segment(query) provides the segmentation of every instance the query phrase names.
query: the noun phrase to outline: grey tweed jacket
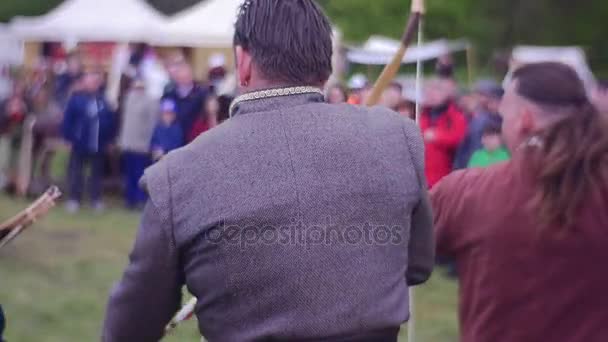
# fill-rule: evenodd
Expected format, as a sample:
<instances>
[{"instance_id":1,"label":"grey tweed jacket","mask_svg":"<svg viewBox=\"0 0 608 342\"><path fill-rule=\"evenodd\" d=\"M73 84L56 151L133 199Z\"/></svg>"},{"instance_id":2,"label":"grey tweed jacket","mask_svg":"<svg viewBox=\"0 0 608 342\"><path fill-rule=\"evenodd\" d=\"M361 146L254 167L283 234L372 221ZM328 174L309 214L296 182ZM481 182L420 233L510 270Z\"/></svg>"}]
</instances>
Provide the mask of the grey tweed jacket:
<instances>
[{"instance_id":1,"label":"grey tweed jacket","mask_svg":"<svg viewBox=\"0 0 608 342\"><path fill-rule=\"evenodd\" d=\"M306 94L242 102L238 105L233 118L199 137L194 143L172 153L147 171L144 180L150 197L127 269L111 294L103 330L103 341L156 341L162 336L164 327L180 306L182 285L199 299L196 309L200 332L210 341L299 340L353 340L384 329L396 329L409 318L408 286L424 283L431 274L434 258L431 215L423 170L423 142L416 124L387 109L325 104L321 95Z\"/></svg>"}]
</instances>

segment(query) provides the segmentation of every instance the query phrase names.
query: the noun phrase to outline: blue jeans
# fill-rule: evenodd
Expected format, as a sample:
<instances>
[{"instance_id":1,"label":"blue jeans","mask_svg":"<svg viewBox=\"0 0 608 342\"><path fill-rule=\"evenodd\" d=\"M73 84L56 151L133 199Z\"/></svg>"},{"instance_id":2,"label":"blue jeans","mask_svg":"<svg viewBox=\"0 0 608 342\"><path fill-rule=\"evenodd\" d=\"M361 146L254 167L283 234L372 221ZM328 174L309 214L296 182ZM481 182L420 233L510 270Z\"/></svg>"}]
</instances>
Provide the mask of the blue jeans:
<instances>
[{"instance_id":1,"label":"blue jeans","mask_svg":"<svg viewBox=\"0 0 608 342\"><path fill-rule=\"evenodd\" d=\"M143 175L145 170L151 163L149 155L135 152L125 152L123 155L123 170L125 185L125 201L128 208L135 208L146 203L147 195L139 186L139 181Z\"/></svg>"},{"instance_id":2,"label":"blue jeans","mask_svg":"<svg viewBox=\"0 0 608 342\"><path fill-rule=\"evenodd\" d=\"M68 169L69 199L74 201L81 202L84 191L84 174L86 166L90 166L90 174L88 182L91 200L94 203L101 200L102 184L104 165L104 154L100 153L84 153L76 151L72 151L69 162Z\"/></svg>"}]
</instances>

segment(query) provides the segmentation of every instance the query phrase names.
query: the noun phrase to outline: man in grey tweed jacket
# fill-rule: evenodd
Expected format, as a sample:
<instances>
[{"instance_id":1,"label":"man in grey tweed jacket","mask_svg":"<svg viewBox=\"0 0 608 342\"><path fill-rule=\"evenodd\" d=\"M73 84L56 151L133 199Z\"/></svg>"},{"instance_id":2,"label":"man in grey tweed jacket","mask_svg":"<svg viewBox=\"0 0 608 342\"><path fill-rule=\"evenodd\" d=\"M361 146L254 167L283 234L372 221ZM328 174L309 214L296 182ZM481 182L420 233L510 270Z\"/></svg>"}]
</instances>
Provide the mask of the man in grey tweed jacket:
<instances>
[{"instance_id":1,"label":"man in grey tweed jacket","mask_svg":"<svg viewBox=\"0 0 608 342\"><path fill-rule=\"evenodd\" d=\"M434 258L431 215L424 176L422 139L416 124L386 109L326 104L320 89L331 73L331 27L314 0L248 0L242 7L236 24L235 49L241 96L234 101L231 119L199 137L195 142L168 155L145 173L144 182L150 197L126 272L110 296L103 332L103 341L157 341L163 335L163 328L180 306L182 285L198 298L196 313L201 333L210 341L318 341L396 341L400 325L409 319L408 287L425 282L431 274Z\"/></svg>"}]
</instances>

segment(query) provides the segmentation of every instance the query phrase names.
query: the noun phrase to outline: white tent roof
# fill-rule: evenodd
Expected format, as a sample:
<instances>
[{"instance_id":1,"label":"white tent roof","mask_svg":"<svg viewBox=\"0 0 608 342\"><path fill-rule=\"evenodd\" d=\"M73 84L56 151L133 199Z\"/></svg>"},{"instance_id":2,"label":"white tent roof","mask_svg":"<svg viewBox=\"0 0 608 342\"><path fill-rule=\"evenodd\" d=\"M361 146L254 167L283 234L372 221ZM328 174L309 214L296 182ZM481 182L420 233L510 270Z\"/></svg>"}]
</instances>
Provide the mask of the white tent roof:
<instances>
[{"instance_id":1,"label":"white tent roof","mask_svg":"<svg viewBox=\"0 0 608 342\"><path fill-rule=\"evenodd\" d=\"M23 61L24 54L24 50L23 43L17 39L10 33L5 25L0 23L0 66L7 65L20 65Z\"/></svg>"},{"instance_id":2,"label":"white tent roof","mask_svg":"<svg viewBox=\"0 0 608 342\"><path fill-rule=\"evenodd\" d=\"M175 45L199 47L231 47L233 42L234 28L238 10L243 0L204 0L198 4L179 13L173 16L166 27L161 39L155 43L165 45Z\"/></svg>"},{"instance_id":3,"label":"white tent roof","mask_svg":"<svg viewBox=\"0 0 608 342\"><path fill-rule=\"evenodd\" d=\"M380 36L371 36L363 46L356 48L351 48L347 54L347 58L350 62L369 65L386 65L391 61L399 48L401 43L396 40ZM467 49L469 42L465 40L450 41L446 40L438 40L423 44L419 47L415 45L409 47L403 60L403 63L413 63L419 60L429 60L434 59L451 52L462 51Z\"/></svg>"},{"instance_id":4,"label":"white tent roof","mask_svg":"<svg viewBox=\"0 0 608 342\"><path fill-rule=\"evenodd\" d=\"M573 68L588 87L594 87L596 80L587 62L586 54L582 48L574 46L568 47L527 46L519 46L514 49L511 58L514 69L519 65L524 64L546 62L558 62L566 64Z\"/></svg>"},{"instance_id":5,"label":"white tent roof","mask_svg":"<svg viewBox=\"0 0 608 342\"><path fill-rule=\"evenodd\" d=\"M10 28L13 33L24 40L51 41L108 41L131 42L148 41L160 32L166 23L165 17L154 9L143 0L66 0L56 8L43 16L31 18L16 18L10 23Z\"/></svg>"}]
</instances>

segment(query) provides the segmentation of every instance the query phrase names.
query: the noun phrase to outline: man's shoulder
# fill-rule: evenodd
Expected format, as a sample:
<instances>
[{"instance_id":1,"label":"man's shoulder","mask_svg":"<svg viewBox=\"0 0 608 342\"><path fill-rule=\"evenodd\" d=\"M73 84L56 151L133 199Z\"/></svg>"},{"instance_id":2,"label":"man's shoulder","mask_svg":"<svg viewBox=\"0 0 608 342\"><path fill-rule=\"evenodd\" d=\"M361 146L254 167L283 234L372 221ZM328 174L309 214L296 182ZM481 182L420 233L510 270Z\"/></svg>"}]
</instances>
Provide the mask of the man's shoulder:
<instances>
[{"instance_id":1,"label":"man's shoulder","mask_svg":"<svg viewBox=\"0 0 608 342\"><path fill-rule=\"evenodd\" d=\"M365 119L369 123L373 125L379 125L386 124L399 126L404 125L408 127L417 127L414 121L401 115L398 113L392 110L382 106L371 106L371 107L359 105L354 105L345 103L339 104L330 104L324 103L322 104L316 104L316 106L323 106L326 111L330 113L337 113L341 114L352 115L353 120Z\"/></svg>"},{"instance_id":2,"label":"man's shoulder","mask_svg":"<svg viewBox=\"0 0 608 342\"><path fill-rule=\"evenodd\" d=\"M494 188L499 184L507 180L510 176L512 168L511 162L507 161L484 168L470 168L456 171L443 178L432 190L434 194L438 193L453 194L457 196L464 193L469 193L473 194L477 193L484 194L488 188ZM475 153L484 153L481 150Z\"/></svg>"}]
</instances>

